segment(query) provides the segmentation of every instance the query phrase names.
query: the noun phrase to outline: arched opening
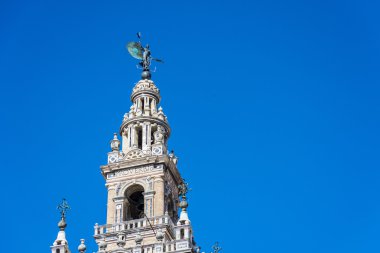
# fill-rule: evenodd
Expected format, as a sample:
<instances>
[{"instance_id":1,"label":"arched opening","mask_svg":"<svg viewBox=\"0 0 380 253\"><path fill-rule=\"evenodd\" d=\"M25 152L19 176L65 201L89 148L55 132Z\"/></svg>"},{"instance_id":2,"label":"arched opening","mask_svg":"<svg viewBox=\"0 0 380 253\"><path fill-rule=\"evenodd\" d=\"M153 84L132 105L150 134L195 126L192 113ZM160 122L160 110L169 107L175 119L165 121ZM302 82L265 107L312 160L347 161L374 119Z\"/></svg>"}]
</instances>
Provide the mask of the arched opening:
<instances>
[{"instance_id":1,"label":"arched opening","mask_svg":"<svg viewBox=\"0 0 380 253\"><path fill-rule=\"evenodd\" d=\"M180 239L184 239L185 235L184 236L185 232L184 234L184 229L181 229L180 232Z\"/></svg>"},{"instance_id":2,"label":"arched opening","mask_svg":"<svg viewBox=\"0 0 380 253\"><path fill-rule=\"evenodd\" d=\"M142 133L143 135L142 131L142 127L139 127L136 129L137 133L137 140L138 138L137 142L138 146L137 144L138 149L142 149Z\"/></svg>"},{"instance_id":3,"label":"arched opening","mask_svg":"<svg viewBox=\"0 0 380 253\"><path fill-rule=\"evenodd\" d=\"M139 219L144 217L144 194L143 196L144 188L140 185L131 185L127 190L126 189L125 196L128 202L128 204L126 204L126 208L124 218L125 216L124 220L130 220Z\"/></svg>"}]
</instances>

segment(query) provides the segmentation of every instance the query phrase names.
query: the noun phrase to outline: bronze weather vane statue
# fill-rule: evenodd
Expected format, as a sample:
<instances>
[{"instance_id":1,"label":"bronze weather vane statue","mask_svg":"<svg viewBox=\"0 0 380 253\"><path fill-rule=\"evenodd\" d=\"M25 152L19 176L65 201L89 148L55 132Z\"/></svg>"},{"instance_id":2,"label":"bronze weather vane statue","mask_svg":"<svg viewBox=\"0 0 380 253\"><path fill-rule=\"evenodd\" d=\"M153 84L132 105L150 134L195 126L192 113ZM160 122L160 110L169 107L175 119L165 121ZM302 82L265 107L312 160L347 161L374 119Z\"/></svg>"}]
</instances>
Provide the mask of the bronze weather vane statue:
<instances>
[{"instance_id":1,"label":"bronze weather vane statue","mask_svg":"<svg viewBox=\"0 0 380 253\"><path fill-rule=\"evenodd\" d=\"M189 191L191 191L191 188L190 188L188 183L187 183L184 178L183 181L179 186L178 184L178 192L179 196L180 196L184 199L186 199L186 196Z\"/></svg>"},{"instance_id":2,"label":"bronze weather vane statue","mask_svg":"<svg viewBox=\"0 0 380 253\"><path fill-rule=\"evenodd\" d=\"M150 48L148 43L145 47L142 46L141 39L141 34L139 31L137 34L138 40L139 38L138 42L129 42L126 46L127 49L130 55L136 59L140 60L139 65L142 70L142 78L145 79L149 79L151 78L150 67L152 61L160 62L163 63L163 61L159 59L153 57L152 58Z\"/></svg>"}]
</instances>

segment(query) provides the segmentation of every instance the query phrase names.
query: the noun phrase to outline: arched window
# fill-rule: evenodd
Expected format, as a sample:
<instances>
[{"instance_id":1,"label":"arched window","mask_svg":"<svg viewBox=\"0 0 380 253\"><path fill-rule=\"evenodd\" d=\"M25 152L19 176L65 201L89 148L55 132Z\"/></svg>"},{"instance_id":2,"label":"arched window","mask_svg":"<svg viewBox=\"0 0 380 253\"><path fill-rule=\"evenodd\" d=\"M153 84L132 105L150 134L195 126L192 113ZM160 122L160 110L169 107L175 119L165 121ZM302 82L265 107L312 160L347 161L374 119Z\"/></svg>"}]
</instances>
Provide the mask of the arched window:
<instances>
[{"instance_id":1,"label":"arched window","mask_svg":"<svg viewBox=\"0 0 380 253\"><path fill-rule=\"evenodd\" d=\"M60 249L56 249L56 253L60 253Z\"/></svg>"},{"instance_id":2,"label":"arched window","mask_svg":"<svg viewBox=\"0 0 380 253\"><path fill-rule=\"evenodd\" d=\"M130 220L139 219L144 217L144 195L143 197L144 188L140 185L131 185L127 190L126 189L125 196L128 202L125 206L125 211L124 220Z\"/></svg>"}]
</instances>

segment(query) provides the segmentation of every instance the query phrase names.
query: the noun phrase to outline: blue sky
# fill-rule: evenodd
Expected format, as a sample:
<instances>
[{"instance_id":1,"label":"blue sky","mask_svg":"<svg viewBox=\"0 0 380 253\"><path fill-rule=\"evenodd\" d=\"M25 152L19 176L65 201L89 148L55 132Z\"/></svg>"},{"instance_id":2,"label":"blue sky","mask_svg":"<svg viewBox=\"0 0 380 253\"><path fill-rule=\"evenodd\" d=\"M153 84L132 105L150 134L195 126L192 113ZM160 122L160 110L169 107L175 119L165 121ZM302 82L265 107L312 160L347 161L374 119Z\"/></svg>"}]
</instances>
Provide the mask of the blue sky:
<instances>
[{"instance_id":1,"label":"blue sky","mask_svg":"<svg viewBox=\"0 0 380 253\"><path fill-rule=\"evenodd\" d=\"M2 252L47 252L56 236L59 217L56 206L65 196L73 208L68 215L67 235L74 253L81 237L85 238L90 252L97 251L92 236L94 222L105 223L106 191L99 167L105 163L112 133L118 130L124 113L129 110L131 88L139 79L139 71L125 49L125 44L135 39L135 33L141 31L154 56L166 60L152 76L161 91L163 107L172 128L170 146L180 158L179 169L193 189L189 197L189 214L197 241L207 253L215 241L219 240L224 252L290 252L294 253L380 252L380 176L379 167L380 59L379 4L375 1L197 1L17 1L3 1L0 6L0 88L2 189L0 197L4 201L0 208Z\"/></svg>"}]
</instances>

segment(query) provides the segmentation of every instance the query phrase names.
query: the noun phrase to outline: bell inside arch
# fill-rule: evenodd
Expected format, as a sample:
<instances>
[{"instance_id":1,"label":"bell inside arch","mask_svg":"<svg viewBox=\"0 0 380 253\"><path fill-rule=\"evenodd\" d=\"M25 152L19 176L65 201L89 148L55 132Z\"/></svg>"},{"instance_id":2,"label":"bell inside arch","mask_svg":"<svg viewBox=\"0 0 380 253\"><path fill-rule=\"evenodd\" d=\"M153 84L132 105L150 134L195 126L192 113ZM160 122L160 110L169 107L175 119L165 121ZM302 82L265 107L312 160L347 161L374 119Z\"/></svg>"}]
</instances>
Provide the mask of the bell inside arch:
<instances>
[{"instance_id":1,"label":"bell inside arch","mask_svg":"<svg viewBox=\"0 0 380 253\"><path fill-rule=\"evenodd\" d=\"M143 218L144 216L144 200L143 189L137 188L138 189L134 189L134 191L127 195L127 197L129 204L127 215L127 220Z\"/></svg>"}]
</instances>

